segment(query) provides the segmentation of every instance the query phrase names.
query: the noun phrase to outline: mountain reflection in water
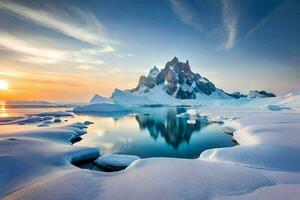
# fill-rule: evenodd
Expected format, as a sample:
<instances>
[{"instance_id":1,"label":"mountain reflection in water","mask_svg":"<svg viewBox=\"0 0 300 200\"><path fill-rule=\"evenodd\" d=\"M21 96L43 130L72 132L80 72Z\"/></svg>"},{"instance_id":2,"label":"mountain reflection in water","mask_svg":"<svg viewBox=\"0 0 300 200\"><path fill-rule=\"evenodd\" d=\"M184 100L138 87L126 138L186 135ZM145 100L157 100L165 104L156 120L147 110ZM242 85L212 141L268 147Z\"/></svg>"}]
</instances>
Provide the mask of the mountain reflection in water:
<instances>
[{"instance_id":1,"label":"mountain reflection in water","mask_svg":"<svg viewBox=\"0 0 300 200\"><path fill-rule=\"evenodd\" d=\"M151 137L155 140L160 136L164 138L167 144L172 145L176 150L180 144L184 142L188 144L191 138L192 134L196 131L200 131L202 126L205 126L205 124L201 124L200 120L196 120L194 124L188 124L187 121L189 119L182 117L177 117L176 115L186 112L186 108L179 107L177 108L167 109L167 112L164 108L155 112L151 112L150 114L138 115L135 117L138 123L141 130L147 129Z\"/></svg>"}]
</instances>

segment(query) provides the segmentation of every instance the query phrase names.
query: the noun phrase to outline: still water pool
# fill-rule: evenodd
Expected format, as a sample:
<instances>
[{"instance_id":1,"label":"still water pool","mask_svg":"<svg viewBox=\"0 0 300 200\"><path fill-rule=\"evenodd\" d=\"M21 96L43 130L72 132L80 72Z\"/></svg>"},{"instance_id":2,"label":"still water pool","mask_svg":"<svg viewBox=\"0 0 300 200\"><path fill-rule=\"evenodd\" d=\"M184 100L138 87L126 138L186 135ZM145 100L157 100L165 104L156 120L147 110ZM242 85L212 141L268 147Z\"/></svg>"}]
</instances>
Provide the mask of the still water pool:
<instances>
[{"instance_id":1,"label":"still water pool","mask_svg":"<svg viewBox=\"0 0 300 200\"><path fill-rule=\"evenodd\" d=\"M215 123L211 124L201 123L201 120L196 120L192 125L186 121L189 119L182 117L177 117L178 114L186 112L189 108L179 107L161 107L157 108L138 108L135 113L120 113L112 116L110 115L103 116L99 115L84 114L76 115L76 119L80 121L85 120L93 121L94 123L88 127L88 134L84 135L82 140L74 145L79 146L84 146L99 147L102 154L109 154L113 153L137 155L143 158L156 157L196 158L205 150L215 148L224 147L228 147L236 145L232 140L232 136L224 133L221 129L220 125Z\"/></svg>"}]
</instances>

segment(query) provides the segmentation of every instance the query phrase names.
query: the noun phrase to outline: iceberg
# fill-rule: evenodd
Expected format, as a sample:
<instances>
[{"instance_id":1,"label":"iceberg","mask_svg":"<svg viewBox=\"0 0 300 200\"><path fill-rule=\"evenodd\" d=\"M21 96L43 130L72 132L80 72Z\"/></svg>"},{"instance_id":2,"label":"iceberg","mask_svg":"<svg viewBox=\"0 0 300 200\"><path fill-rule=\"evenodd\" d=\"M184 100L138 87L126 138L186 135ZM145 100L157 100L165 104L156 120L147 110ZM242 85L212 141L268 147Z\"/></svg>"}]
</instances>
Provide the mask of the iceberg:
<instances>
[{"instance_id":1,"label":"iceberg","mask_svg":"<svg viewBox=\"0 0 300 200\"><path fill-rule=\"evenodd\" d=\"M91 104L98 103L110 103L114 101L110 98L104 97L100 95L96 94L97 95L94 95L92 99L91 99L89 103Z\"/></svg>"}]
</instances>

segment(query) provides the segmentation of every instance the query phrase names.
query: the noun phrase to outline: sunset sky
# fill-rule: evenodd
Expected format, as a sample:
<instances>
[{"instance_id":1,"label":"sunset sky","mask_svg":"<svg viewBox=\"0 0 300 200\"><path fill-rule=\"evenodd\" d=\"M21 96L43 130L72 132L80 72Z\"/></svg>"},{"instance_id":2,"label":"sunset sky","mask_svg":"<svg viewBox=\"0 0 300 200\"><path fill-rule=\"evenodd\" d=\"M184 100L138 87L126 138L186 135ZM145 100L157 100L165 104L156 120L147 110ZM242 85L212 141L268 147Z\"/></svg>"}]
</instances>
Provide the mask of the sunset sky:
<instances>
[{"instance_id":1,"label":"sunset sky","mask_svg":"<svg viewBox=\"0 0 300 200\"><path fill-rule=\"evenodd\" d=\"M134 0L103 0L75 1L67 0L39 1L35 0L13 1L6 1L0 0L0 80L8 82L8 89L0 89L0 100L37 100L60 101L88 101L96 92L109 97L115 88L126 89L135 87L140 75L146 74L155 65L161 68L176 55L182 62L188 59L193 71L199 73L215 83L217 87L221 88L228 92L240 91L246 93L253 89L265 89L280 95L293 91L300 90L300 60L299 51L300 37L299 18L300 0L269 0L265 1L257 0L236 1L232 0L208 0L191 1L169 0L162 1L154 0L150 1Z\"/></svg>"}]
</instances>

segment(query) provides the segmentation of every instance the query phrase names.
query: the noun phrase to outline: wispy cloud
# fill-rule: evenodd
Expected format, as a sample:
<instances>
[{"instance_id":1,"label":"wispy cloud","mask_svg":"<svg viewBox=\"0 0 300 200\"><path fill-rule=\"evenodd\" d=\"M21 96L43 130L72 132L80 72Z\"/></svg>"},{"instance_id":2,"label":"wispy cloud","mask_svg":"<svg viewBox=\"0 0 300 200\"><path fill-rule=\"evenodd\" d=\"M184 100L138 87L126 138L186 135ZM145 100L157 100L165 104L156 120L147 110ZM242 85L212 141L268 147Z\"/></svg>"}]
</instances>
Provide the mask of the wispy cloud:
<instances>
[{"instance_id":1,"label":"wispy cloud","mask_svg":"<svg viewBox=\"0 0 300 200\"><path fill-rule=\"evenodd\" d=\"M223 19L225 26L227 30L227 39L224 45L225 50L229 50L234 47L236 43L237 29L238 18L239 16L238 11L235 7L233 0L221 0L221 1L223 5Z\"/></svg>"},{"instance_id":2,"label":"wispy cloud","mask_svg":"<svg viewBox=\"0 0 300 200\"><path fill-rule=\"evenodd\" d=\"M11 34L3 32L0 32L0 47L3 49L8 50L13 52L17 52L20 57L19 59L30 60L35 63L35 62L46 63L56 63L62 60L63 60L66 55L66 52L61 50L56 49L49 47L46 48L33 43L34 42L29 42L21 37L15 36Z\"/></svg>"},{"instance_id":3,"label":"wispy cloud","mask_svg":"<svg viewBox=\"0 0 300 200\"><path fill-rule=\"evenodd\" d=\"M211 30L210 31L204 28L203 26L204 25L199 22L199 16L193 7L192 7L187 3L185 1L177 0L170 0L171 8L172 10L182 22L193 27L200 32L201 32L209 36L215 35L216 38L216 32L220 32L221 26L216 26ZM223 20L222 24L224 24L226 31L227 35L226 40L222 46L222 50L223 49L229 50L234 47L236 43L237 31L237 26L239 15L238 10L233 0L221 0L222 6L222 20Z\"/></svg>"},{"instance_id":4,"label":"wispy cloud","mask_svg":"<svg viewBox=\"0 0 300 200\"><path fill-rule=\"evenodd\" d=\"M24 19L61 33L65 35L79 40L85 42L93 44L103 44L112 43L112 40L107 37L104 32L105 32L103 25L100 22L92 13L80 10L79 8L73 6L68 9L64 9L56 7L52 5L48 5L43 2L43 8L39 9L29 7L9 1L0 1L0 9L9 11Z\"/></svg>"},{"instance_id":5,"label":"wispy cloud","mask_svg":"<svg viewBox=\"0 0 300 200\"><path fill-rule=\"evenodd\" d=\"M116 50L112 47L110 46L105 46L99 51L102 53L107 53L115 51Z\"/></svg>"},{"instance_id":6,"label":"wispy cloud","mask_svg":"<svg viewBox=\"0 0 300 200\"><path fill-rule=\"evenodd\" d=\"M21 71L11 70L5 70L5 71L2 69L1 68L0 75L1 76L14 77L18 77L27 75L27 73Z\"/></svg>"},{"instance_id":7,"label":"wispy cloud","mask_svg":"<svg viewBox=\"0 0 300 200\"><path fill-rule=\"evenodd\" d=\"M93 68L91 65L80 65L76 67L79 69L84 70L89 70Z\"/></svg>"},{"instance_id":8,"label":"wispy cloud","mask_svg":"<svg viewBox=\"0 0 300 200\"><path fill-rule=\"evenodd\" d=\"M10 34L0 31L0 49L2 49L16 53L15 54L15 59L24 62L38 64L55 64L59 63L68 62L80 64L100 65L105 62L99 59L99 55L103 50L107 52L106 47L98 49L81 49L76 51L68 50L61 49L53 47L48 43L44 42L47 40L45 40L41 43L31 38L26 40L22 37L16 35ZM47 46L47 48L44 47Z\"/></svg>"},{"instance_id":9,"label":"wispy cloud","mask_svg":"<svg viewBox=\"0 0 300 200\"><path fill-rule=\"evenodd\" d=\"M193 11L184 1L176 0L170 0L171 6L171 8L173 11L183 23L193 26L196 29L200 31L203 31L201 24L197 23L196 18Z\"/></svg>"}]
</instances>

